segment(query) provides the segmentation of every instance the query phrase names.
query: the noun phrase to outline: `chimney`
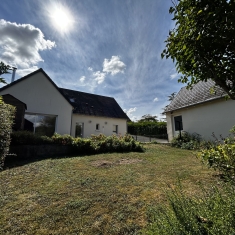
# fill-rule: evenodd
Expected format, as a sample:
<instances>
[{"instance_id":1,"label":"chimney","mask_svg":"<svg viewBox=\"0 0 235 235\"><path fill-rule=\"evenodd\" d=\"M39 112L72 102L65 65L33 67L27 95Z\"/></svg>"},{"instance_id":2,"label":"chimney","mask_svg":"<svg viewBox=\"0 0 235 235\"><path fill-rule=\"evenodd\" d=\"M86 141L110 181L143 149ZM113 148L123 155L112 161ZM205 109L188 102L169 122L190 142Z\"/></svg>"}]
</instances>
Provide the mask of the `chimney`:
<instances>
[{"instance_id":1,"label":"chimney","mask_svg":"<svg viewBox=\"0 0 235 235\"><path fill-rule=\"evenodd\" d=\"M12 76L11 83L14 82L15 78L16 69L18 69L16 67L12 67L13 73L12 71Z\"/></svg>"}]
</instances>

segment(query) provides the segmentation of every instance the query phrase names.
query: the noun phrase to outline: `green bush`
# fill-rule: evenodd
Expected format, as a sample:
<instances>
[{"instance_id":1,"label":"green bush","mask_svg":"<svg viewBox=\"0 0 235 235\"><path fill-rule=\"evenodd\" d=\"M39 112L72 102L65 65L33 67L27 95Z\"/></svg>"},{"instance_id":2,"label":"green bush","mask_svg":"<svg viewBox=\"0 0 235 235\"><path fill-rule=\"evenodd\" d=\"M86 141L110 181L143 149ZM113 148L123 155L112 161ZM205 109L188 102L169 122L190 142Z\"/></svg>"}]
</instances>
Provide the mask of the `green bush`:
<instances>
[{"instance_id":1,"label":"green bush","mask_svg":"<svg viewBox=\"0 0 235 235\"><path fill-rule=\"evenodd\" d=\"M235 127L233 127L230 131L233 135L223 140L223 143L219 142L218 143L218 144L211 147L212 148L202 150L198 155L201 160L210 167L216 170L219 170L226 178L233 179L235 176L235 141L234 137L235 133Z\"/></svg>"},{"instance_id":2,"label":"green bush","mask_svg":"<svg viewBox=\"0 0 235 235\"><path fill-rule=\"evenodd\" d=\"M34 134L34 133L27 131L15 131L11 133L11 145L35 145L48 144L52 144L53 142L53 141L50 137L44 136L39 136Z\"/></svg>"},{"instance_id":3,"label":"green bush","mask_svg":"<svg viewBox=\"0 0 235 235\"><path fill-rule=\"evenodd\" d=\"M167 126L166 122L128 122L128 133L132 135L137 135L154 136L159 138L162 137L167 137Z\"/></svg>"},{"instance_id":4,"label":"green bush","mask_svg":"<svg viewBox=\"0 0 235 235\"><path fill-rule=\"evenodd\" d=\"M200 135L196 133L190 134L187 132L182 132L181 136L180 138L180 134L171 141L171 146L174 147L185 149L191 150L199 148L201 141L202 141Z\"/></svg>"},{"instance_id":5,"label":"green bush","mask_svg":"<svg viewBox=\"0 0 235 235\"><path fill-rule=\"evenodd\" d=\"M13 106L6 104L2 101L1 96L0 99L0 170L3 167L6 155L8 153L10 144L10 134L12 130L12 126L14 121L15 109Z\"/></svg>"},{"instance_id":6,"label":"green bush","mask_svg":"<svg viewBox=\"0 0 235 235\"><path fill-rule=\"evenodd\" d=\"M91 153L97 153L116 152L125 152L134 151L141 152L143 151L143 147L129 135L122 136L118 136L114 135L106 137L105 135L101 134L97 136L93 135L92 135L90 139L85 139L77 138L73 141L73 145L75 149L79 150L80 152Z\"/></svg>"},{"instance_id":7,"label":"green bush","mask_svg":"<svg viewBox=\"0 0 235 235\"><path fill-rule=\"evenodd\" d=\"M168 193L169 206L158 206L149 208L148 213L148 225L142 234L155 235L190 235L235 234L235 189L230 185L224 185L219 190L216 186L208 190L202 189L202 197L187 197L180 187Z\"/></svg>"},{"instance_id":8,"label":"green bush","mask_svg":"<svg viewBox=\"0 0 235 235\"><path fill-rule=\"evenodd\" d=\"M121 152L136 151L141 152L143 151L143 147L129 135L121 136L117 136L115 135L106 137L106 136L102 134L98 135L92 135L91 138L74 138L69 135L65 135L55 134L51 137L43 136L38 136L30 132L26 131L19 131L11 133L12 140L11 145L31 145L52 144L56 144L61 145L72 146L74 154L92 154L96 153L117 152Z\"/></svg>"}]
</instances>

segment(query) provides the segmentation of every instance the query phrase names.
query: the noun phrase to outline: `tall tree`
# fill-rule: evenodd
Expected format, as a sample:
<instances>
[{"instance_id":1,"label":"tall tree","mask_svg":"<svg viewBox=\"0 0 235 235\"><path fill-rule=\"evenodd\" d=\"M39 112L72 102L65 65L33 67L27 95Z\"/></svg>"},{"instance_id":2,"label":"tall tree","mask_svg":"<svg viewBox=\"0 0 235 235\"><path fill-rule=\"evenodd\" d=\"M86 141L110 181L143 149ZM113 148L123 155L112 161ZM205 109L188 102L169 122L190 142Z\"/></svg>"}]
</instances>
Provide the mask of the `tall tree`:
<instances>
[{"instance_id":1,"label":"tall tree","mask_svg":"<svg viewBox=\"0 0 235 235\"><path fill-rule=\"evenodd\" d=\"M235 0L175 0L172 7L170 7L169 12L174 15L173 19L175 22L175 28L169 32L166 42L166 47L162 53L162 57L170 58L176 61L176 66L177 72L182 74L181 78L177 81L184 83L189 87L201 81L207 81L207 79L212 79L215 83L217 85L223 88L230 98L235 100L235 16Z\"/></svg>"},{"instance_id":2,"label":"tall tree","mask_svg":"<svg viewBox=\"0 0 235 235\"><path fill-rule=\"evenodd\" d=\"M11 68L10 66L5 64L1 61L0 64L0 83L5 83L6 85L6 83L5 79L1 77L1 75L6 74L11 72L8 71L12 69Z\"/></svg>"},{"instance_id":3,"label":"tall tree","mask_svg":"<svg viewBox=\"0 0 235 235\"><path fill-rule=\"evenodd\" d=\"M144 114L138 122L158 122L157 117L158 116L154 116L150 114L146 114L145 116Z\"/></svg>"},{"instance_id":4,"label":"tall tree","mask_svg":"<svg viewBox=\"0 0 235 235\"><path fill-rule=\"evenodd\" d=\"M172 94L168 96L168 101L172 101L175 97L176 96L176 92L173 92Z\"/></svg>"}]
</instances>

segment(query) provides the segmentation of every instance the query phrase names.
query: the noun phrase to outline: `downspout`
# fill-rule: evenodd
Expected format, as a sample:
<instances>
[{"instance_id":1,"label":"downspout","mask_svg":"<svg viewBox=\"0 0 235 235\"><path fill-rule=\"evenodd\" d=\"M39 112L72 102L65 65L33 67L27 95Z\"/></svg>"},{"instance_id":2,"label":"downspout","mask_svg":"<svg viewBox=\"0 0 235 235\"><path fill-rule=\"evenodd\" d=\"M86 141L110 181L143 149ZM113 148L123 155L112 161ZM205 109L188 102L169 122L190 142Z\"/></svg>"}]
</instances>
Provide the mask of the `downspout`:
<instances>
[{"instance_id":1,"label":"downspout","mask_svg":"<svg viewBox=\"0 0 235 235\"><path fill-rule=\"evenodd\" d=\"M71 115L71 121L70 132L71 137L72 135L72 120L73 114L73 110L72 108Z\"/></svg>"}]
</instances>

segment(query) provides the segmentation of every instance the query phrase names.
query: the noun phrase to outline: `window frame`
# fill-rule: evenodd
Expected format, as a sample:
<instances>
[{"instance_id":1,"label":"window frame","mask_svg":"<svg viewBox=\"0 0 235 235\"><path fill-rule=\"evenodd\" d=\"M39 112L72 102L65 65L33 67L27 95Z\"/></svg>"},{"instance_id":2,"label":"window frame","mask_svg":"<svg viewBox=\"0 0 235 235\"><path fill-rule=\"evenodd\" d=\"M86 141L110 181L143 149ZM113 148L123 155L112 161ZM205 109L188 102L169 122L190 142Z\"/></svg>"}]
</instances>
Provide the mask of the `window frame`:
<instances>
[{"instance_id":1,"label":"window frame","mask_svg":"<svg viewBox=\"0 0 235 235\"><path fill-rule=\"evenodd\" d=\"M96 131L100 131L100 124L98 123L96 123ZM98 128L97 129L97 127L98 127Z\"/></svg>"},{"instance_id":2,"label":"window frame","mask_svg":"<svg viewBox=\"0 0 235 235\"><path fill-rule=\"evenodd\" d=\"M174 121L174 131L182 131L183 129L183 120L182 115L178 115L173 117ZM177 119L180 119L178 122ZM176 123L179 122L178 124Z\"/></svg>"},{"instance_id":3,"label":"window frame","mask_svg":"<svg viewBox=\"0 0 235 235\"><path fill-rule=\"evenodd\" d=\"M119 134L118 133L118 125L115 125L114 123L113 128L113 133ZM114 129L115 126L115 131Z\"/></svg>"},{"instance_id":4,"label":"window frame","mask_svg":"<svg viewBox=\"0 0 235 235\"><path fill-rule=\"evenodd\" d=\"M37 116L53 117L55 117L55 128L54 133L58 132L57 131L57 125L58 119L58 115L48 114L39 113L25 112L24 117L25 120L25 115L32 115L32 116L34 115L33 130L33 134L35 134L36 125L35 125L37 120Z\"/></svg>"}]
</instances>

